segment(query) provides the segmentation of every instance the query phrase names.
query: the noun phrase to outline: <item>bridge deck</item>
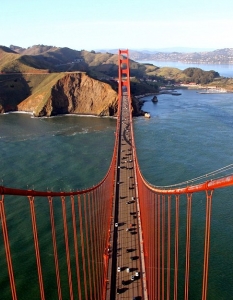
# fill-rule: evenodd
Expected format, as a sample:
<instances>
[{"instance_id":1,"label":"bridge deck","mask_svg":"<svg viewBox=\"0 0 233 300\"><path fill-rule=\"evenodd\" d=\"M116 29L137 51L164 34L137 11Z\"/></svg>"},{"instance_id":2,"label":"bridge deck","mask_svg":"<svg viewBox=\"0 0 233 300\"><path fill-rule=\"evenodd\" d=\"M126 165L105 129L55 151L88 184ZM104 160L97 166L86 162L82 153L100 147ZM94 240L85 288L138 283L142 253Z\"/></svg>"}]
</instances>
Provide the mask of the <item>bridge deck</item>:
<instances>
[{"instance_id":1,"label":"bridge deck","mask_svg":"<svg viewBox=\"0 0 233 300\"><path fill-rule=\"evenodd\" d=\"M112 259L116 261L112 263L112 278L111 289L115 289L115 293L111 292L109 299L131 299L142 299L142 292L140 258L138 218L137 202L135 180L135 173L133 159L133 154L131 142L131 136L129 116L129 110L127 97L124 95L122 106L122 116L119 149L116 195L116 203L117 207L114 220L114 232L115 246L113 249Z\"/></svg>"}]
</instances>

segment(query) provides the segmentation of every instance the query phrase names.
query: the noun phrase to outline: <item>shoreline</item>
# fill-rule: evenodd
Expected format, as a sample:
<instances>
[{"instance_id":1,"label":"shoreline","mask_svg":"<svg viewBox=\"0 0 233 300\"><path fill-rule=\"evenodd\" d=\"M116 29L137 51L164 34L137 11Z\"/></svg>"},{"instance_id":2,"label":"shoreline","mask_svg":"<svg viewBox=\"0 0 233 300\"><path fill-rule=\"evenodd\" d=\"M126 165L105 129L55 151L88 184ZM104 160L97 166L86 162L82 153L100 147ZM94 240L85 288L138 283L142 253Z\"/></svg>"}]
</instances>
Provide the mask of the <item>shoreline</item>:
<instances>
[{"instance_id":1,"label":"shoreline","mask_svg":"<svg viewBox=\"0 0 233 300\"><path fill-rule=\"evenodd\" d=\"M33 112L23 111L10 111L8 112L2 113L2 115L15 114L26 114L31 115L32 118L48 118L61 117L68 116L85 117L102 118L118 119L117 118L116 116L103 116L88 114L73 114L75 113L67 114L62 114L50 116L49 117L47 116L38 117L34 116Z\"/></svg>"},{"instance_id":2,"label":"shoreline","mask_svg":"<svg viewBox=\"0 0 233 300\"><path fill-rule=\"evenodd\" d=\"M135 98L139 100L142 98L149 96L156 96L168 93L168 94L175 90L184 89L189 89L204 90L202 89L209 91L207 90L211 90L212 93L232 93L232 91L228 90L228 89L215 86L204 86L196 84L182 84L179 86L175 86L171 88L168 88L160 89L159 92L155 93L148 93L140 95L134 96Z\"/></svg>"}]
</instances>

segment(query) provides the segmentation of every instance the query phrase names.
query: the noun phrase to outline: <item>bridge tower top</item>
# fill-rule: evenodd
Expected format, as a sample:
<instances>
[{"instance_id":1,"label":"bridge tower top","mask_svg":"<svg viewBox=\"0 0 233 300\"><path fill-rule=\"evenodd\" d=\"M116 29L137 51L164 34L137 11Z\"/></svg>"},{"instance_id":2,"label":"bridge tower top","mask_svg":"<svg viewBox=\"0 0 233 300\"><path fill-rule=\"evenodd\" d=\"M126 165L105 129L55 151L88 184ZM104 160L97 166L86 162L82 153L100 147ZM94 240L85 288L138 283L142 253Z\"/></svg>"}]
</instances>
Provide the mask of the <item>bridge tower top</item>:
<instances>
[{"instance_id":1,"label":"bridge tower top","mask_svg":"<svg viewBox=\"0 0 233 300\"><path fill-rule=\"evenodd\" d=\"M129 70L130 65L129 60L129 50L127 49L125 50L119 50L118 60L119 72L118 81L119 79L119 97L121 97L122 93L122 86L124 91L124 87L126 87L126 90L129 98L131 94L130 91L130 74Z\"/></svg>"}]
</instances>

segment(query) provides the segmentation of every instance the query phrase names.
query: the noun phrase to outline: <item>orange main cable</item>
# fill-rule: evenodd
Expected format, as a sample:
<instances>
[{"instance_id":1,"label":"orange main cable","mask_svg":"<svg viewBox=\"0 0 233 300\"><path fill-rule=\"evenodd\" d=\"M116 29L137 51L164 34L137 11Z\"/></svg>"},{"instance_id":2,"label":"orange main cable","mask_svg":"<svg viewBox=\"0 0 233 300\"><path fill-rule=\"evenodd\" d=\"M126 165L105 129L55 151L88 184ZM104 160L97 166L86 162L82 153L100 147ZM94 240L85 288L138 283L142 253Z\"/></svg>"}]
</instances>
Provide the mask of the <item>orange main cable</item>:
<instances>
[{"instance_id":1,"label":"orange main cable","mask_svg":"<svg viewBox=\"0 0 233 300\"><path fill-rule=\"evenodd\" d=\"M76 269L77 283L79 299L83 298L82 297L81 290L80 273L79 255L79 252L77 234L76 220L75 205L74 196L73 195L69 198L71 199L72 217L73 231L74 241L75 257L76 265Z\"/></svg>"},{"instance_id":2,"label":"orange main cable","mask_svg":"<svg viewBox=\"0 0 233 300\"><path fill-rule=\"evenodd\" d=\"M45 300L44 288L43 284L42 271L40 257L39 245L37 231L36 221L36 217L34 203L34 197L29 196L28 199L29 199L31 216L33 232L34 242L36 257L37 266L39 283L41 299L44 300Z\"/></svg>"},{"instance_id":3,"label":"orange main cable","mask_svg":"<svg viewBox=\"0 0 233 300\"><path fill-rule=\"evenodd\" d=\"M56 276L57 286L58 292L58 296L59 300L61 300L62 299L61 288L60 278L59 267L57 249L56 238L55 227L54 216L53 203L53 199L52 197L48 197L49 202L50 214L50 218L52 235L53 247L54 257Z\"/></svg>"},{"instance_id":4,"label":"orange main cable","mask_svg":"<svg viewBox=\"0 0 233 300\"><path fill-rule=\"evenodd\" d=\"M11 289L12 297L13 300L17 300L17 296L16 291L14 276L10 250L8 234L7 229L6 219L5 215L4 202L4 195L2 195L0 202L0 221L2 221L2 229L3 233L4 241L6 256L7 263Z\"/></svg>"}]
</instances>

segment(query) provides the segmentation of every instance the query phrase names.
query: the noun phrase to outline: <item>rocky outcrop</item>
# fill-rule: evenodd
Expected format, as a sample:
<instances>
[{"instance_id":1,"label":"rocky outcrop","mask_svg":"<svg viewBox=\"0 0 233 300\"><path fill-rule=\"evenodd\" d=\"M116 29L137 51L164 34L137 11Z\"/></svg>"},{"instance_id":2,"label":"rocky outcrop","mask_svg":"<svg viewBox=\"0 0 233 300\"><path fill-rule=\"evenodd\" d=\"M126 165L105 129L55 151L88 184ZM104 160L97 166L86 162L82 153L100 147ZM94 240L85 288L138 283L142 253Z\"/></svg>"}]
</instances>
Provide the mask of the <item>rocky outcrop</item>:
<instances>
[{"instance_id":1,"label":"rocky outcrop","mask_svg":"<svg viewBox=\"0 0 233 300\"><path fill-rule=\"evenodd\" d=\"M145 112L141 109L144 103L145 102L135 97L132 97L132 112L133 116L144 116L144 114Z\"/></svg>"},{"instance_id":2,"label":"rocky outcrop","mask_svg":"<svg viewBox=\"0 0 233 300\"><path fill-rule=\"evenodd\" d=\"M61 114L67 114L71 113L78 114L88 114L100 116L112 116L116 115L117 109L117 103L118 97L117 92L112 89L110 85L91 78L84 73L66 73L63 77L57 80L50 88L48 94L48 90L39 90L18 105L18 110L33 112L35 116L51 116Z\"/></svg>"}]
</instances>

